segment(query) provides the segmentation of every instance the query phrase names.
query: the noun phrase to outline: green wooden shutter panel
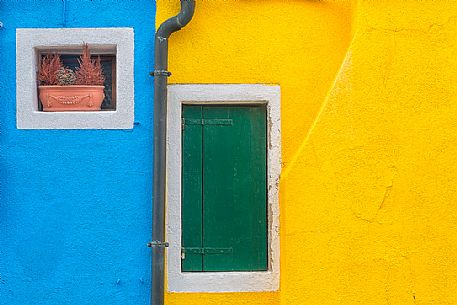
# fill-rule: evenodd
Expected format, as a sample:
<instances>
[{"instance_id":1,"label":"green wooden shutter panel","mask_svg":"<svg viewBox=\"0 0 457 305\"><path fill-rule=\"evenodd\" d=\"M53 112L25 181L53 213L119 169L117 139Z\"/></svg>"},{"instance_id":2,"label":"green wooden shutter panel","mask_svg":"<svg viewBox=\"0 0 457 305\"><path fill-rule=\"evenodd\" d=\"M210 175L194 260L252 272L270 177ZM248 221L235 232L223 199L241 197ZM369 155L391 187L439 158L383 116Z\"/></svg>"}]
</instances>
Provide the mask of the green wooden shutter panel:
<instances>
[{"instance_id":1,"label":"green wooden shutter panel","mask_svg":"<svg viewBox=\"0 0 457 305\"><path fill-rule=\"evenodd\" d=\"M267 236L266 137L266 110L264 106L207 106L183 105L182 172L182 271L254 271L267 270Z\"/></svg>"},{"instance_id":2,"label":"green wooden shutter panel","mask_svg":"<svg viewBox=\"0 0 457 305\"><path fill-rule=\"evenodd\" d=\"M195 125L184 125L182 136L182 195L182 221L183 243L183 247L194 247L199 248L203 247L202 198L202 167L203 163L202 154L202 125L193 124ZM189 271L203 271L203 258L201 254L197 253L183 253L182 270ZM201 119L202 112L201 107L184 107L183 114L186 118L193 119Z\"/></svg>"}]
</instances>

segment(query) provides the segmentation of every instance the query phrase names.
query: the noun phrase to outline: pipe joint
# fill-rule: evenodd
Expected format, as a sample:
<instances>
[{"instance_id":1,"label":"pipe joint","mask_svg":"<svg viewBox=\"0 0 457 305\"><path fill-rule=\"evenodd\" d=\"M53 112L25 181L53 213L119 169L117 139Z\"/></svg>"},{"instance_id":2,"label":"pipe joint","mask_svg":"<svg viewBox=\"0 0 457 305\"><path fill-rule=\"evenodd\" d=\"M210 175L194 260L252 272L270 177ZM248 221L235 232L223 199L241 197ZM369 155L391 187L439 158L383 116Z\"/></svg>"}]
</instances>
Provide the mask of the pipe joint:
<instances>
[{"instance_id":1,"label":"pipe joint","mask_svg":"<svg viewBox=\"0 0 457 305\"><path fill-rule=\"evenodd\" d=\"M169 247L169 243L168 242L164 242L155 240L155 241L148 242L147 245L148 247L152 248L156 247L160 248L164 248Z\"/></svg>"},{"instance_id":2,"label":"pipe joint","mask_svg":"<svg viewBox=\"0 0 457 305\"><path fill-rule=\"evenodd\" d=\"M150 75L155 77L156 76L164 76L169 77L171 76L171 72L170 72L166 70L155 70L152 72L150 72Z\"/></svg>"},{"instance_id":3,"label":"pipe joint","mask_svg":"<svg viewBox=\"0 0 457 305\"><path fill-rule=\"evenodd\" d=\"M160 25L159 29L157 31L156 38L169 38L172 33L178 31L182 28L186 26L191 20L193 16L195 8L195 0L181 0L181 9L179 13L175 16L170 18Z\"/></svg>"}]
</instances>

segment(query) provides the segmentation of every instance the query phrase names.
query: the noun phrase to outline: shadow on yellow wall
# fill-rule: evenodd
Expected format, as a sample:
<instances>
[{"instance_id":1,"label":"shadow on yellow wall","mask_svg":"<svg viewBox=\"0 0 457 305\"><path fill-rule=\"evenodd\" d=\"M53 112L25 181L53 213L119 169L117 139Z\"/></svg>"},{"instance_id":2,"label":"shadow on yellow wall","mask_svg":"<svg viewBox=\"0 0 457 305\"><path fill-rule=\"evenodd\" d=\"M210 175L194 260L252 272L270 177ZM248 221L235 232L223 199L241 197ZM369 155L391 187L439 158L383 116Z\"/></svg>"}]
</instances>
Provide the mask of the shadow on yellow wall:
<instances>
[{"instance_id":1,"label":"shadow on yellow wall","mask_svg":"<svg viewBox=\"0 0 457 305\"><path fill-rule=\"evenodd\" d=\"M442 1L367 1L358 2L352 41L337 77L320 111L292 161L283 173L281 186L282 224L282 271L281 304L456 304L457 266L456 202L457 196L457 99L454 82L457 72L457 3Z\"/></svg>"}]
</instances>

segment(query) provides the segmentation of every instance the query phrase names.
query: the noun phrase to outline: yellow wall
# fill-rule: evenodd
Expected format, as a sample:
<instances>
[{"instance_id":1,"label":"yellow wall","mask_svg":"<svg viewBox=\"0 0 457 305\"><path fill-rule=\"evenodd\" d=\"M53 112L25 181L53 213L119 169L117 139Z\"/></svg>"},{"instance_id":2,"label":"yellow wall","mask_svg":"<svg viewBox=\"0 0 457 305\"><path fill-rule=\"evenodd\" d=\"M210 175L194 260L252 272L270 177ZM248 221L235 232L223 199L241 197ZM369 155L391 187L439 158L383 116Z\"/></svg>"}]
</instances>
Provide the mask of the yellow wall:
<instances>
[{"instance_id":1,"label":"yellow wall","mask_svg":"<svg viewBox=\"0 0 457 305\"><path fill-rule=\"evenodd\" d=\"M335 1L237 0L199 0L197 4L196 15L190 25L172 36L170 43L171 83L273 83L282 85L282 107L283 168L281 184L281 291L274 293L208 294L167 294L167 304L425 304L457 304L457 104L457 1L383 0ZM158 23L180 10L178 1L158 0Z\"/></svg>"}]
</instances>

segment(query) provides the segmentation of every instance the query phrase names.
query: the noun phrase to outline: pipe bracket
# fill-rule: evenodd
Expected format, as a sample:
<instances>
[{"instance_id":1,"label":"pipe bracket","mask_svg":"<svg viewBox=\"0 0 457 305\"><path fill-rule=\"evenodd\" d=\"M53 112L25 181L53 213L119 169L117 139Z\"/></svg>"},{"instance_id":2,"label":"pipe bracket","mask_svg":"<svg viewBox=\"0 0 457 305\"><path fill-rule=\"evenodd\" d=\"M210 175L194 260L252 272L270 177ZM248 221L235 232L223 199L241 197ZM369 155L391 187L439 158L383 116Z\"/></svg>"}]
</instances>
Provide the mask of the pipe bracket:
<instances>
[{"instance_id":1,"label":"pipe bracket","mask_svg":"<svg viewBox=\"0 0 457 305\"><path fill-rule=\"evenodd\" d=\"M150 75L153 76L165 76L169 77L171 76L171 72L170 72L166 70L155 70L152 72L150 72Z\"/></svg>"},{"instance_id":2,"label":"pipe bracket","mask_svg":"<svg viewBox=\"0 0 457 305\"><path fill-rule=\"evenodd\" d=\"M156 240L157 241L152 241L147 243L147 246L151 248L155 247L164 248L169 247L169 243L167 242L158 241Z\"/></svg>"}]
</instances>

